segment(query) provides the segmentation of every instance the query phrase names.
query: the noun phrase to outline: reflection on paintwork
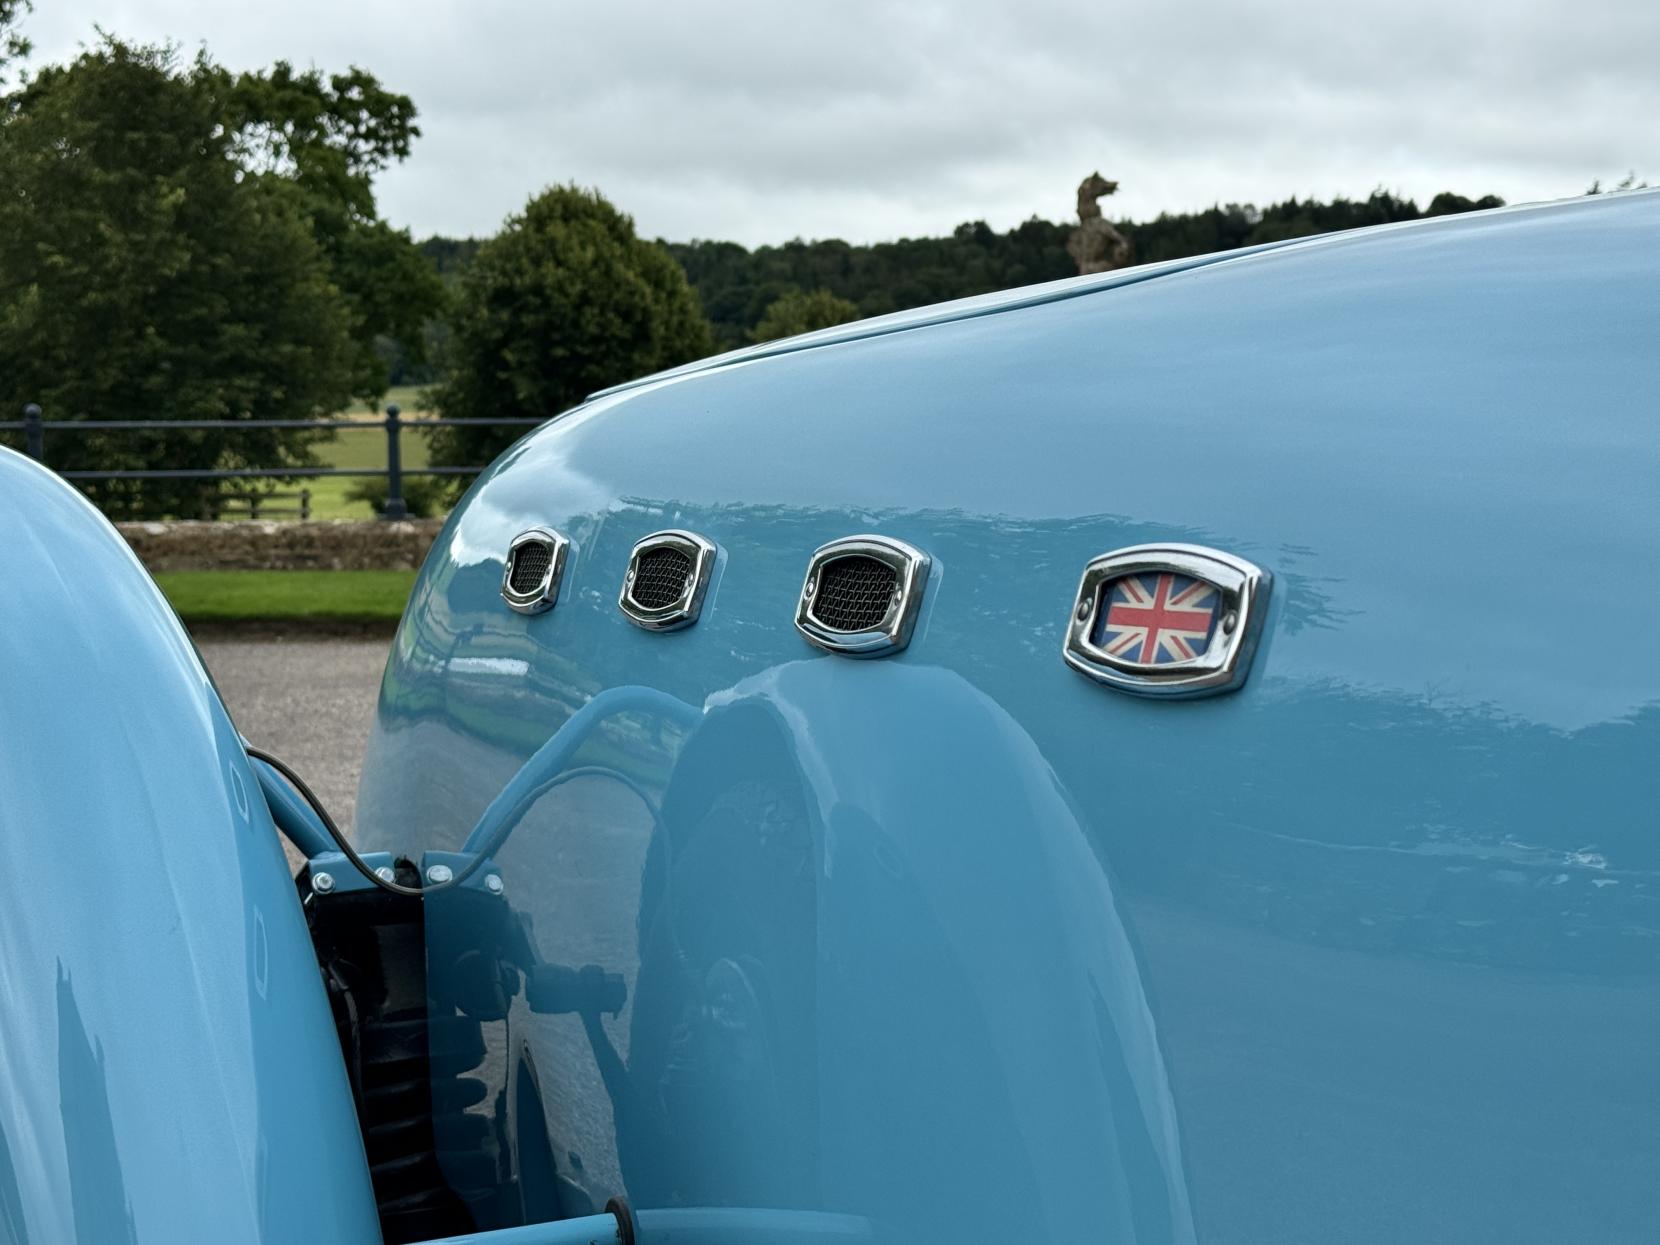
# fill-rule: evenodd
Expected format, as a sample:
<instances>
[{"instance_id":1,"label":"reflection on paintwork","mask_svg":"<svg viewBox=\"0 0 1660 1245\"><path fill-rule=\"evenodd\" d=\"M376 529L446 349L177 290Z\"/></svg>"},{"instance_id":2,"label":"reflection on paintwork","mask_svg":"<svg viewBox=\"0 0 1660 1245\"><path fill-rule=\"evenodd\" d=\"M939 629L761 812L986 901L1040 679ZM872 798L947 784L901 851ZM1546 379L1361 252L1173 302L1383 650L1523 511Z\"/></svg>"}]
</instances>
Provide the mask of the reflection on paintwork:
<instances>
[{"instance_id":1,"label":"reflection on paintwork","mask_svg":"<svg viewBox=\"0 0 1660 1245\"><path fill-rule=\"evenodd\" d=\"M106 1063L102 1046L87 1035L69 976L60 963L57 988L58 1058L59 1091L75 1239L120 1245L136 1241L130 1198L126 1194L109 1101Z\"/></svg>"},{"instance_id":2,"label":"reflection on paintwork","mask_svg":"<svg viewBox=\"0 0 1660 1245\"><path fill-rule=\"evenodd\" d=\"M611 1173L642 1206L773 1206L852 1209L897 1238L1017 1234L1032 1202L1051 1204L1062 1217L1113 1224L1144 1239L1192 1240L1173 1107L1137 970L1099 861L1035 746L987 700L950 671L909 668L876 680L837 663L795 662L721 695L682 747L649 833L592 836L566 821L516 820L513 835L480 834L507 883L505 906L476 890L435 894L427 904L435 1015L463 1014L500 1030L479 1049L510 1050L534 1015L571 1016L588 1049L562 1045L557 1080L591 1067L610 1107L614 1137L552 1126L556 1146L580 1155L589 1177ZM528 841L534 833L582 838L564 849L589 871L638 874L638 893L609 895L606 913L574 903L557 881L559 846ZM821 1191L823 1165L886 1173L865 1199ZM943 787L911 779L940 770L942 739L926 726L941 712L957 723L949 745L965 773ZM491 1058L466 1073L487 1088L465 1096L485 1104L510 1100L508 1064ZM990 1181L1024 1186L1005 1208L962 1202L961 1190ZM533 760L514 784L557 801L560 776ZM924 1034L951 1057L917 1063L906 1050ZM965 985L994 969L993 991L965 1009ZM955 859L948 878L906 860L944 852ZM1023 1070L1005 1067L994 1052L1025 1046L1037 1056ZM514 987L485 999L462 997L470 983L506 980ZM581 752L568 727L538 757ZM597 708L651 699L618 688L592 703ZM635 944L594 940L596 931L632 925ZM859 733L836 729L866 712L883 726ZM604 1188L584 1188L572 1214L603 1200ZM809 774L859 777L816 787ZM916 1146L927 1145L931 1172L920 1171ZM862 1124L878 1116L890 1122L874 1136ZM537 986L555 974L569 984L557 991ZM869 912L902 913L874 926ZM901 841L881 827L908 826ZM542 873L519 863L544 857ZM671 726L684 715L664 705Z\"/></svg>"},{"instance_id":3,"label":"reflection on paintwork","mask_svg":"<svg viewBox=\"0 0 1660 1245\"><path fill-rule=\"evenodd\" d=\"M1660 442L1638 394L1657 390L1660 197L1651 194L1347 237L1043 306L778 356L622 393L525 440L450 522L394 647L359 803L368 840L412 855L459 849L496 795L581 708L613 688L646 687L703 712L692 728L631 712L597 723L496 852L508 904L540 962L621 980L621 1008L535 1012L521 989L495 1026L502 1088L569 1215L625 1192L641 1210L696 1204L853 1215L923 1245L967 1239L1310 1242L1649 1240L1660 1208L1660 1084L1649 1053L1660 1030L1660 852L1648 778L1660 749L1660 672L1650 660L1585 660L1538 584L1542 566L1621 589L1621 618L1640 636L1660 623ZM1137 702L1075 678L1057 656L1078 568L1102 550L1155 540L1227 548L1273 572L1276 585L1251 681L1237 696L1182 704ZM789 626L804 558L827 539L876 529L928 551L938 572L909 650L877 664L815 656ZM728 553L719 600L688 633L648 636L616 614L612 589L636 538L671 525L704 532ZM511 617L494 596L505 539L536 522L574 533L569 600L542 621ZM522 680L453 667L454 658L525 661Z\"/></svg>"}]
</instances>

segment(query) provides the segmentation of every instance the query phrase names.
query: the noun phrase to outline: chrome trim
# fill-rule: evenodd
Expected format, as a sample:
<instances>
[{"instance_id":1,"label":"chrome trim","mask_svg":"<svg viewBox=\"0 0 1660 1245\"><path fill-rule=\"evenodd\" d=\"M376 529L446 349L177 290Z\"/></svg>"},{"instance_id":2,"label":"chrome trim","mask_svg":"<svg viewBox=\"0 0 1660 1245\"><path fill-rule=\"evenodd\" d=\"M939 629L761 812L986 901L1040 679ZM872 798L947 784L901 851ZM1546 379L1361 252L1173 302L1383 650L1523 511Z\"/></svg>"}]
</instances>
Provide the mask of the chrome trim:
<instances>
[{"instance_id":1,"label":"chrome trim","mask_svg":"<svg viewBox=\"0 0 1660 1245\"><path fill-rule=\"evenodd\" d=\"M514 538L504 559L501 595L510 608L522 614L535 615L553 608L557 600L570 543L566 537L551 529L537 527L526 530ZM510 585L518 550L528 544L541 544L549 547L551 555L549 566L535 589L528 592L517 592Z\"/></svg>"},{"instance_id":2,"label":"chrome trim","mask_svg":"<svg viewBox=\"0 0 1660 1245\"><path fill-rule=\"evenodd\" d=\"M672 529L652 533L633 545L618 602L619 608L630 621L643 628L654 631L671 631L689 626L698 619L718 554L717 545L690 531ZM665 607L649 608L634 600L632 592L641 555L659 548L670 548L680 551L692 561L692 568L686 587L678 600Z\"/></svg>"},{"instance_id":3,"label":"chrome trim","mask_svg":"<svg viewBox=\"0 0 1660 1245\"><path fill-rule=\"evenodd\" d=\"M1104 554L1089 562L1073 599L1062 654L1068 666L1097 681L1132 694L1155 697L1198 697L1230 691L1244 683L1258 641L1272 580L1271 574L1243 559L1210 548L1173 543L1132 546ZM1167 571L1204 581L1219 590L1221 618L1205 652L1186 660L1155 665L1113 656L1090 641L1104 586L1126 574Z\"/></svg>"},{"instance_id":4,"label":"chrome trim","mask_svg":"<svg viewBox=\"0 0 1660 1245\"><path fill-rule=\"evenodd\" d=\"M918 614L931 565L928 555L908 544L882 535L862 534L833 541L816 550L809 562L798 604L795 626L809 642L827 651L855 657L876 657L899 651L908 644ZM865 556L884 563L896 570L898 586L881 626L866 631L848 632L831 628L815 616L813 609L820 571L829 563L848 556Z\"/></svg>"}]
</instances>

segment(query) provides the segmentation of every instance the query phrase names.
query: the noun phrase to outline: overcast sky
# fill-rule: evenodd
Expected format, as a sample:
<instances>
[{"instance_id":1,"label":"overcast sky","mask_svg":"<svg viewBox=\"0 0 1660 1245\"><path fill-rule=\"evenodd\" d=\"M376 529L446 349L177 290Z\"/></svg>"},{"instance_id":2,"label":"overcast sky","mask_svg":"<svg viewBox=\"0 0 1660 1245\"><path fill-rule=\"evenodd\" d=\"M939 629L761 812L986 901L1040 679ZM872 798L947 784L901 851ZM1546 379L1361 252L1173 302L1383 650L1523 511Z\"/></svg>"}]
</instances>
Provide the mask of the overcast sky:
<instances>
[{"instance_id":1,"label":"overcast sky","mask_svg":"<svg viewBox=\"0 0 1660 1245\"><path fill-rule=\"evenodd\" d=\"M1077 181L1095 168L1122 184L1108 214L1133 219L1231 201L1264 203L1290 196L1363 196L1378 185L1425 200L1439 189L1524 201L1578 194L1595 178L1660 177L1660 0L1400 0L1378 5L1323 0L1049 3L973 0L933 3L586 0L582 3L422 0L40 0L25 25L39 61L66 59L100 27L129 38L202 45L232 69L284 59L333 71L357 63L416 100L423 134L410 160L379 183L385 215L419 235L489 235L539 187L566 180L599 186L650 236L728 238L752 244L831 235L861 241L941 233L970 218L1004 229L1031 215L1071 218Z\"/></svg>"}]
</instances>

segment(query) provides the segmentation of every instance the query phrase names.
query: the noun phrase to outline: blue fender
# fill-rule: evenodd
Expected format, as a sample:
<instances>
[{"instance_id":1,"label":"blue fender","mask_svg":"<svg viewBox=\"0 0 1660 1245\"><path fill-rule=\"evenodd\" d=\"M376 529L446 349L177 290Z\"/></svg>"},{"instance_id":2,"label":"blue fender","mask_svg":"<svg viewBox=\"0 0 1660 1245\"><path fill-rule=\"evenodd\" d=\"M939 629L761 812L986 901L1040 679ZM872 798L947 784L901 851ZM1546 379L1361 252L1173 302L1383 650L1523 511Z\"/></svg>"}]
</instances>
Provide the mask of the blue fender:
<instances>
[{"instance_id":1,"label":"blue fender","mask_svg":"<svg viewBox=\"0 0 1660 1245\"><path fill-rule=\"evenodd\" d=\"M859 1189L858 1211L891 1240L1022 1240L1088 1222L1107 1239L1194 1240L1173 1097L1137 958L1116 901L1110 863L1086 832L1072 797L1022 726L956 672L932 666L808 660L783 664L711 697L708 716L680 753L645 870L639 909L641 960L629 1040L631 1088L663 1104L648 1145L632 1149L618 1111L623 1178L643 1204L803 1206ZM714 1141L719 1164L702 1157Z\"/></svg>"},{"instance_id":2,"label":"blue fender","mask_svg":"<svg viewBox=\"0 0 1660 1245\"><path fill-rule=\"evenodd\" d=\"M0 451L0 783L0 1240L10 1245L306 1241L361 1245L381 1239L345 1068L314 954L271 817L220 698L168 604L114 529L68 485L17 454Z\"/></svg>"},{"instance_id":3,"label":"blue fender","mask_svg":"<svg viewBox=\"0 0 1660 1245\"><path fill-rule=\"evenodd\" d=\"M513 879L508 910L535 933L539 960L603 958L581 909L572 910L523 866L567 849L535 806L570 781L598 776L661 806L648 839L595 834L581 869L607 877L637 867L638 891L614 899L634 916L638 960L626 1033L613 1034L578 1002L555 1010L574 1014L609 1103L621 1180L649 1225L668 1207L813 1207L828 1173L864 1193L858 1220L879 1240L1024 1239L1038 1222L1107 1224L1131 1240L1194 1240L1172 1097L1137 958L1118 912L1109 869L1040 749L1003 710L956 673L936 668L807 661L786 664L713 696L704 714L652 688L618 686L595 697L535 753L491 805L459 855L425 859L463 870L487 852L491 873ZM495 978L478 956L498 918L474 887L427 897L427 936L434 980ZM684 734L673 768L652 792L585 757L603 721L631 711ZM721 1220L776 1235L792 1222L803 1241L847 1229L811 1210ZM505 1015L509 1049L538 1028L535 986ZM472 1070L471 1076L506 1078L478 1097L505 1103L523 1093L507 1067ZM448 1016L467 984L438 989L433 1012ZM476 1166L458 1145L450 1172L459 1185ZM1005 1195L989 1202L976 1194L991 1185ZM916 1061L919 1044L940 1057Z\"/></svg>"}]
</instances>

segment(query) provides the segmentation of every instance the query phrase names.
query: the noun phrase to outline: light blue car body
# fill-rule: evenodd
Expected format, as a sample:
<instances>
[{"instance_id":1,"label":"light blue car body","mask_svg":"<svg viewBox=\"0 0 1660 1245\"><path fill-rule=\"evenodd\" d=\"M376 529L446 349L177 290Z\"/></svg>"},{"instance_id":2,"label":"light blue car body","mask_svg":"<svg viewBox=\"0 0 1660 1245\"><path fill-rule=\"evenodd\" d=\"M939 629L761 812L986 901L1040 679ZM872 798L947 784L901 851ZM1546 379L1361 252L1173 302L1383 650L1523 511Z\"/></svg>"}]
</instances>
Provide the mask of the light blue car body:
<instances>
[{"instance_id":1,"label":"light blue car body","mask_svg":"<svg viewBox=\"0 0 1660 1245\"><path fill-rule=\"evenodd\" d=\"M148 574L101 515L68 485L16 453L0 449L0 892L0 1245L299 1241L356 1245L379 1240L376 1208L338 1040L281 845L240 740L188 638Z\"/></svg>"},{"instance_id":2,"label":"light blue car body","mask_svg":"<svg viewBox=\"0 0 1660 1245\"><path fill-rule=\"evenodd\" d=\"M479 1028L482 1063L434 1067L434 1099L471 1104L434 1124L445 1175L499 1241L612 1240L607 1200L627 1198L638 1245L822 1242L1652 1242L1660 1222L1660 659L1660 195L1640 193L1393 227L1111 274L860 324L707 362L603 394L519 442L471 489L433 548L393 647L357 804L359 845L471 875L424 901L432 1019ZM42 468L0 450L0 1238L0 1242L376 1241L376 1210L340 1047L272 819L218 695L155 587L103 520ZM1243 688L1211 699L1167 703L1122 695L1068 669L1060 650L1082 568L1104 551L1172 540L1246 557L1274 577L1260 645ZM906 540L933 559L920 618L904 652L861 662L813 649L791 625L808 558L825 541L866 531ZM700 620L665 635L633 627L616 604L633 542L664 527L697 531L721 549ZM572 540L556 607L529 618L499 595L508 541L535 526ZM530 986L526 956L574 981L620 981L620 1007Z\"/></svg>"},{"instance_id":3,"label":"light blue car body","mask_svg":"<svg viewBox=\"0 0 1660 1245\"><path fill-rule=\"evenodd\" d=\"M1660 714L1660 196L1635 194L1367 231L1042 287L759 348L606 393L521 441L470 491L431 553L394 646L357 805L366 844L408 855L455 851L510 779L546 791L492 855L543 959L620 974L630 1001L620 1016L532 1015L521 996L489 1030L501 1127L536 1139L520 1177L559 1189L559 1214L581 1213L625 1193L637 1209L716 1205L853 1216L881 1238L931 1245L968 1241L1649 1241L1660 1227L1660 836L1655 797ZM1094 684L1062 664L1061 641L1084 563L1114 548L1172 539L1250 558L1275 577L1259 654L1242 691L1202 702L1148 702ZM934 563L910 648L874 662L819 653L791 625L808 557L822 542L867 531L909 541ZM632 543L664 527L697 531L722 550L700 621L670 635L635 628L616 606ZM498 595L509 540L536 525L572 540L557 606L527 619ZM631 705L531 760L586 703L632 687ZM466 924L431 917L429 958L467 945Z\"/></svg>"}]
</instances>

